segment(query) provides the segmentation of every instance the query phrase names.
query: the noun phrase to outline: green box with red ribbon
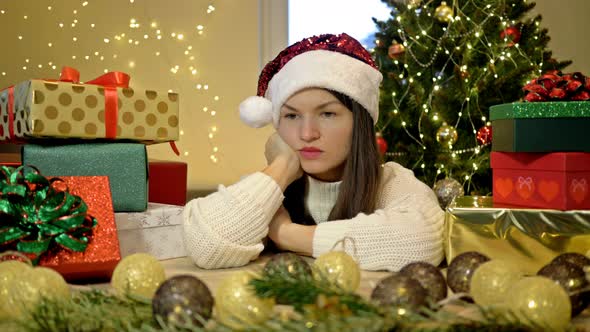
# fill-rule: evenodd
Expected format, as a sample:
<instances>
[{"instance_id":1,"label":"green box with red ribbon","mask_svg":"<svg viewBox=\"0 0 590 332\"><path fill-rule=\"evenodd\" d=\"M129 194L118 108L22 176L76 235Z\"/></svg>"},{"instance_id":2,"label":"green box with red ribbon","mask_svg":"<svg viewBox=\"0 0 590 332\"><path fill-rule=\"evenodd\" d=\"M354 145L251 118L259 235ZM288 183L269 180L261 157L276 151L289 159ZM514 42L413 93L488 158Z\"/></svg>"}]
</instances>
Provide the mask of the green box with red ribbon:
<instances>
[{"instance_id":1,"label":"green box with red ribbon","mask_svg":"<svg viewBox=\"0 0 590 332\"><path fill-rule=\"evenodd\" d=\"M590 78L578 72L563 74L558 71L549 71L524 86L522 90L526 92L523 102L517 102L492 106L489 111L493 129L492 146L492 151L510 152L590 152L590 142L587 138L590 127Z\"/></svg>"},{"instance_id":2,"label":"green box with red ribbon","mask_svg":"<svg viewBox=\"0 0 590 332\"><path fill-rule=\"evenodd\" d=\"M179 139L179 102L177 93L148 90L135 90L129 87L130 76L120 72L111 72L81 84L78 71L65 66L59 80L33 79L20 83L0 91L0 141L11 141L16 142L36 138L69 138L131 140L147 143L175 141Z\"/></svg>"},{"instance_id":3,"label":"green box with red ribbon","mask_svg":"<svg viewBox=\"0 0 590 332\"><path fill-rule=\"evenodd\" d=\"M502 152L590 152L590 141L587 136L590 131L590 101L553 101L551 102L517 102L492 106L490 110L490 119L492 123L493 134L492 139L492 150Z\"/></svg>"}]
</instances>

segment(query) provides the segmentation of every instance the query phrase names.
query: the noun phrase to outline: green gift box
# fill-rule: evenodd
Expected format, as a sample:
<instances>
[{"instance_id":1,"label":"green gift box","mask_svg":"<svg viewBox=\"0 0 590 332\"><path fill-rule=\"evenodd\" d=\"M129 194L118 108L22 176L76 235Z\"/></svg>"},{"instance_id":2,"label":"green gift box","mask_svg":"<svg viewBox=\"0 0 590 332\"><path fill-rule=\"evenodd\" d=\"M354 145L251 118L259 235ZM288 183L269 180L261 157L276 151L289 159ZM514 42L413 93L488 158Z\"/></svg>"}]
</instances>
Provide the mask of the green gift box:
<instances>
[{"instance_id":1,"label":"green gift box","mask_svg":"<svg viewBox=\"0 0 590 332\"><path fill-rule=\"evenodd\" d=\"M55 145L46 145L28 144L23 146L22 153L22 159L23 165L33 165L45 176L94 176L105 175L109 177L114 209L117 212L139 212L147 210L148 182L147 154L145 145L137 143L79 143L81 144Z\"/></svg>"},{"instance_id":2,"label":"green gift box","mask_svg":"<svg viewBox=\"0 0 590 332\"><path fill-rule=\"evenodd\" d=\"M546 209L533 209L508 207L493 203L492 196L462 196L457 198L446 208L445 217L444 248L447 262L464 252L474 251L482 253L492 259L504 260L519 265L527 274L536 274L538 270L560 254L567 252L574 252L585 254L590 251L590 210L577 210L565 211Z\"/></svg>"},{"instance_id":3,"label":"green gift box","mask_svg":"<svg viewBox=\"0 0 590 332\"><path fill-rule=\"evenodd\" d=\"M565 152L569 151L590 152L590 142L588 135L590 128L590 102L584 101L557 101L553 102L517 102L491 106L490 111L490 119L492 123L493 134L492 139L492 150L506 152Z\"/></svg>"}]
</instances>

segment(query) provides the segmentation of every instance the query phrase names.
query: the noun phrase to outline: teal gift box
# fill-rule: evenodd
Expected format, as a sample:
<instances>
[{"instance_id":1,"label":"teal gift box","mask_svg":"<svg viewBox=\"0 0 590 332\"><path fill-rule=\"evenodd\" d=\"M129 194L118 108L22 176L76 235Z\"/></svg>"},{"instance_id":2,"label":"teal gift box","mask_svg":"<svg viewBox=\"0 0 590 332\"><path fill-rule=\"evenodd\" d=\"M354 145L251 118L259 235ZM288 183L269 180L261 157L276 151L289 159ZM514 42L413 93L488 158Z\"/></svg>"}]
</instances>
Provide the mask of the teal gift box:
<instances>
[{"instance_id":1,"label":"teal gift box","mask_svg":"<svg viewBox=\"0 0 590 332\"><path fill-rule=\"evenodd\" d=\"M492 151L505 152L590 152L590 141L587 136L590 129L590 101L552 101L550 102L517 102L491 106L490 111L490 119L492 123Z\"/></svg>"},{"instance_id":2,"label":"teal gift box","mask_svg":"<svg viewBox=\"0 0 590 332\"><path fill-rule=\"evenodd\" d=\"M119 212L139 212L147 210L148 182L147 154L145 145L137 143L82 143L78 144L41 145L35 144L23 145L22 158L23 165L33 165L45 176L97 176L104 175L109 176L109 180L111 189L114 211Z\"/></svg>"}]
</instances>

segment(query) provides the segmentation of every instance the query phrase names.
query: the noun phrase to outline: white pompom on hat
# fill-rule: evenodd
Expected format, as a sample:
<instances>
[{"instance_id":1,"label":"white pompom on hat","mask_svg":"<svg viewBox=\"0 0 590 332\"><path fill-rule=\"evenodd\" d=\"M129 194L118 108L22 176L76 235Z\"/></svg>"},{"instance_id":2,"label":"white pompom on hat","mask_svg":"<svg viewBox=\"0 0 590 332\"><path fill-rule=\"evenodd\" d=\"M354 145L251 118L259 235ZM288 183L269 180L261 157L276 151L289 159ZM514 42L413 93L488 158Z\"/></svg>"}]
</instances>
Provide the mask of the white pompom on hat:
<instances>
[{"instance_id":1,"label":"white pompom on hat","mask_svg":"<svg viewBox=\"0 0 590 332\"><path fill-rule=\"evenodd\" d=\"M379 87L382 80L382 75L377 68L369 52L355 39L343 33L338 35L328 34L307 38L286 48L273 60L266 65L259 76L257 96L247 97L239 106L241 120L248 125L255 128L260 128L272 122L274 126L278 127L280 108L288 98L297 92L305 88L323 88L343 93L363 106L369 112L375 124L378 119Z\"/></svg>"}]
</instances>

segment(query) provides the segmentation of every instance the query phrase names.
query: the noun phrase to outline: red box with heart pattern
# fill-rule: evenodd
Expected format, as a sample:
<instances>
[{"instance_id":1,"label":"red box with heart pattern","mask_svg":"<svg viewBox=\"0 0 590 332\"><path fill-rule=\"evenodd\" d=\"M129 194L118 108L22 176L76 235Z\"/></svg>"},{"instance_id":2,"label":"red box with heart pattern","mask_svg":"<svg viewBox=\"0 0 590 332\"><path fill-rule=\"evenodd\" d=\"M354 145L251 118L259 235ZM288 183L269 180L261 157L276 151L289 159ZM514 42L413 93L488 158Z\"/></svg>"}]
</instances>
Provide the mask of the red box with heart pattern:
<instances>
[{"instance_id":1,"label":"red box with heart pattern","mask_svg":"<svg viewBox=\"0 0 590 332\"><path fill-rule=\"evenodd\" d=\"M491 166L493 170L493 198L494 204L502 204L510 206L566 210L583 210L590 209L590 153L574 152L534 153L491 152Z\"/></svg>"}]
</instances>

